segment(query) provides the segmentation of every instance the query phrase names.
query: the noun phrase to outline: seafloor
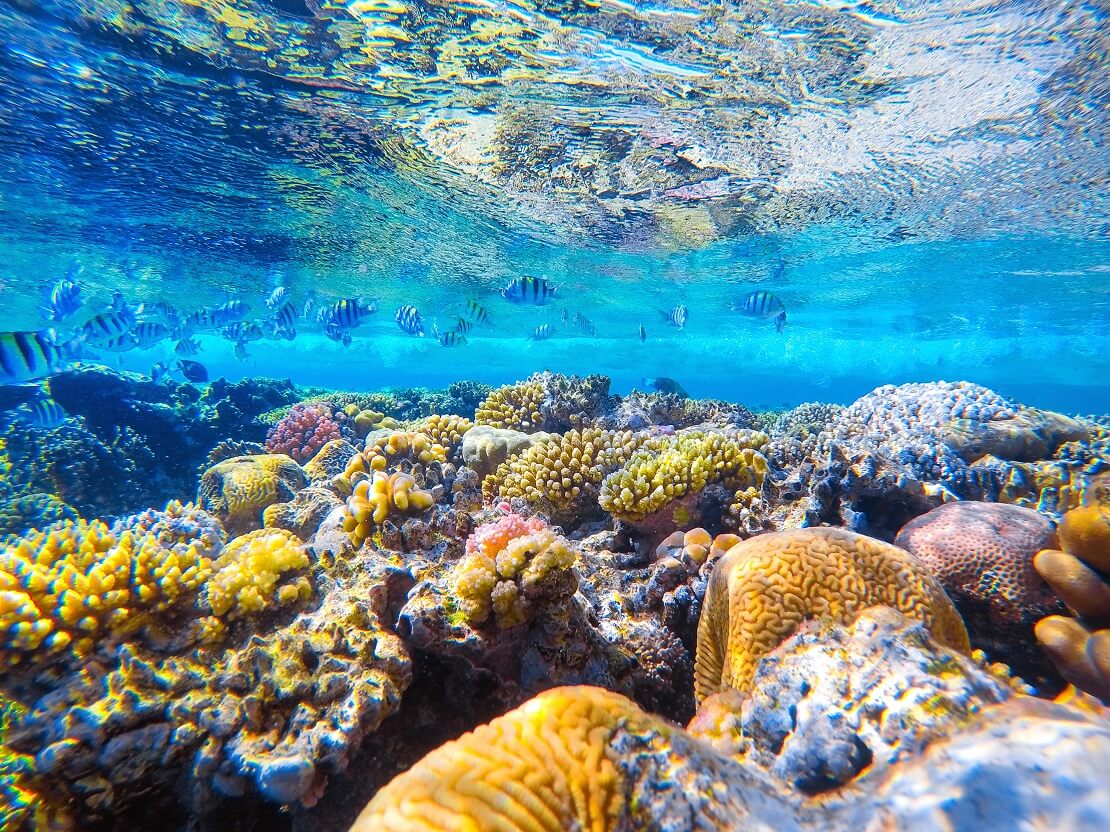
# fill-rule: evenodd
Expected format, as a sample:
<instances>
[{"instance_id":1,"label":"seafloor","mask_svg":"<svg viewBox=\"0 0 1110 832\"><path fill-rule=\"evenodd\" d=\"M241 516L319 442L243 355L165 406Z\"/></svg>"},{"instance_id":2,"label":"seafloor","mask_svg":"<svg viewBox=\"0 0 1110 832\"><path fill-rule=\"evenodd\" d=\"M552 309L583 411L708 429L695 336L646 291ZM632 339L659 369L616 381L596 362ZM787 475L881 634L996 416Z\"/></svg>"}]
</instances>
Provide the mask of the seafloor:
<instances>
[{"instance_id":1,"label":"seafloor","mask_svg":"<svg viewBox=\"0 0 1110 832\"><path fill-rule=\"evenodd\" d=\"M1035 410L975 384L941 382L881 387L848 406L817 403L757 414L738 404L657 393L610 394L608 378L540 374L501 389L464 381L443 390L336 393L263 378L195 386L88 368L54 375L47 390L70 418L49 428L12 420L0 436L0 627L3 633L0 829L384 830L879 829L1110 829L1110 440L1110 419Z\"/></svg>"}]
</instances>

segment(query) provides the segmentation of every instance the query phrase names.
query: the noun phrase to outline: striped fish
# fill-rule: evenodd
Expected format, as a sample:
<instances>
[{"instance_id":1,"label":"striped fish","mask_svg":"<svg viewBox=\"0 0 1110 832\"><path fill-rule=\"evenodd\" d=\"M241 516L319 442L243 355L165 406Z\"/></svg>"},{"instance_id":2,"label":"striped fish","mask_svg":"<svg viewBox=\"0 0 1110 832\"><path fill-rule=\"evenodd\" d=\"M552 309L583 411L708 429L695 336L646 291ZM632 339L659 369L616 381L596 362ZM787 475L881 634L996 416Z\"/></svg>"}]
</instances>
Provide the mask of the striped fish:
<instances>
[{"instance_id":1,"label":"striped fish","mask_svg":"<svg viewBox=\"0 0 1110 832\"><path fill-rule=\"evenodd\" d=\"M776 332L782 332L786 321L786 311L783 302L773 294L764 290L758 290L747 295L738 303L731 304L731 309L750 317L762 319L774 319Z\"/></svg>"},{"instance_id":2,"label":"striped fish","mask_svg":"<svg viewBox=\"0 0 1110 832\"><path fill-rule=\"evenodd\" d=\"M55 333L51 330L33 332L0 332L0 384L19 384L48 376L65 368L66 363L55 341Z\"/></svg>"},{"instance_id":3,"label":"striped fish","mask_svg":"<svg viewBox=\"0 0 1110 832\"><path fill-rule=\"evenodd\" d=\"M295 304L288 300L275 310L272 320L275 332L293 330L299 315Z\"/></svg>"},{"instance_id":4,"label":"striped fish","mask_svg":"<svg viewBox=\"0 0 1110 832\"><path fill-rule=\"evenodd\" d=\"M322 309L318 315L319 322L326 328L333 327L339 330L347 330L355 328L360 325L364 318L377 311L377 305L375 301L366 302L356 298L350 298L338 301L330 307Z\"/></svg>"},{"instance_id":5,"label":"striped fish","mask_svg":"<svg viewBox=\"0 0 1110 832\"><path fill-rule=\"evenodd\" d=\"M113 301L109 309L95 316L85 323L82 329L83 336L88 341L98 345L117 339L121 336L130 332L136 326L136 317L124 299L121 293L117 291L113 295Z\"/></svg>"},{"instance_id":6,"label":"striped fish","mask_svg":"<svg viewBox=\"0 0 1110 832\"><path fill-rule=\"evenodd\" d=\"M473 324L469 321L461 317L457 317L455 322L454 331L464 336L468 335L473 328Z\"/></svg>"},{"instance_id":7,"label":"striped fish","mask_svg":"<svg viewBox=\"0 0 1110 832\"><path fill-rule=\"evenodd\" d=\"M43 397L34 400L19 408L18 413L20 418L35 426L48 429L57 427L65 423L69 418L67 413L53 398Z\"/></svg>"},{"instance_id":8,"label":"striped fish","mask_svg":"<svg viewBox=\"0 0 1110 832\"><path fill-rule=\"evenodd\" d=\"M537 341L548 340L555 332L551 325L545 323L535 328L528 337L528 340Z\"/></svg>"},{"instance_id":9,"label":"striped fish","mask_svg":"<svg viewBox=\"0 0 1110 832\"><path fill-rule=\"evenodd\" d=\"M397 309L395 317L398 327L407 334L419 337L424 337L423 321L417 308L411 305L404 305Z\"/></svg>"},{"instance_id":10,"label":"striped fish","mask_svg":"<svg viewBox=\"0 0 1110 832\"><path fill-rule=\"evenodd\" d=\"M185 327L188 332L218 329L243 319L251 310L250 305L240 300L232 300L215 307L205 307L192 313L186 318Z\"/></svg>"},{"instance_id":11,"label":"striped fish","mask_svg":"<svg viewBox=\"0 0 1110 832\"><path fill-rule=\"evenodd\" d=\"M187 357L197 355L201 349L201 344L197 339L190 337L185 337L180 340L175 347L175 353L180 356Z\"/></svg>"},{"instance_id":12,"label":"striped fish","mask_svg":"<svg viewBox=\"0 0 1110 832\"><path fill-rule=\"evenodd\" d=\"M221 330L221 336L226 339L237 342L246 342L258 340L264 337L261 328L253 322L249 321L239 321L226 327Z\"/></svg>"},{"instance_id":13,"label":"striped fish","mask_svg":"<svg viewBox=\"0 0 1110 832\"><path fill-rule=\"evenodd\" d=\"M438 341L441 346L448 347L461 346L466 344L467 340L465 336L457 331L452 330L438 335Z\"/></svg>"},{"instance_id":14,"label":"striped fish","mask_svg":"<svg viewBox=\"0 0 1110 832\"><path fill-rule=\"evenodd\" d=\"M352 337L350 331L334 325L325 325L324 330L325 336L334 341L340 342L347 348L352 342Z\"/></svg>"},{"instance_id":15,"label":"striped fish","mask_svg":"<svg viewBox=\"0 0 1110 832\"><path fill-rule=\"evenodd\" d=\"M235 358L241 361L247 360L250 356L245 341L239 341L235 344L234 353Z\"/></svg>"},{"instance_id":16,"label":"striped fish","mask_svg":"<svg viewBox=\"0 0 1110 832\"><path fill-rule=\"evenodd\" d=\"M140 349L148 349L166 338L170 336L170 330L164 325L160 323L147 321L139 323L132 332Z\"/></svg>"},{"instance_id":17,"label":"striped fish","mask_svg":"<svg viewBox=\"0 0 1110 832\"><path fill-rule=\"evenodd\" d=\"M487 326L491 326L491 320L486 309L474 299L469 299L466 304L467 314L469 318L472 322Z\"/></svg>"},{"instance_id":18,"label":"striped fish","mask_svg":"<svg viewBox=\"0 0 1110 832\"><path fill-rule=\"evenodd\" d=\"M512 303L517 304L543 305L553 298L557 290L556 286L549 284L546 278L538 278L530 276L526 276L518 278L514 278L501 292L502 297Z\"/></svg>"},{"instance_id":19,"label":"striped fish","mask_svg":"<svg viewBox=\"0 0 1110 832\"><path fill-rule=\"evenodd\" d=\"M80 297L81 289L75 278L80 274L81 268L75 265L66 276L57 282L50 293L48 306L41 307L43 314L48 320L58 322L72 316L82 304Z\"/></svg>"},{"instance_id":20,"label":"striped fish","mask_svg":"<svg viewBox=\"0 0 1110 832\"><path fill-rule=\"evenodd\" d=\"M597 333L594 326L582 313L574 312L573 321L575 326L582 335L593 336Z\"/></svg>"},{"instance_id":21,"label":"striped fish","mask_svg":"<svg viewBox=\"0 0 1110 832\"><path fill-rule=\"evenodd\" d=\"M660 314L673 326L680 329L683 329L688 319L688 310L685 305L679 304L669 312L660 310Z\"/></svg>"}]
</instances>

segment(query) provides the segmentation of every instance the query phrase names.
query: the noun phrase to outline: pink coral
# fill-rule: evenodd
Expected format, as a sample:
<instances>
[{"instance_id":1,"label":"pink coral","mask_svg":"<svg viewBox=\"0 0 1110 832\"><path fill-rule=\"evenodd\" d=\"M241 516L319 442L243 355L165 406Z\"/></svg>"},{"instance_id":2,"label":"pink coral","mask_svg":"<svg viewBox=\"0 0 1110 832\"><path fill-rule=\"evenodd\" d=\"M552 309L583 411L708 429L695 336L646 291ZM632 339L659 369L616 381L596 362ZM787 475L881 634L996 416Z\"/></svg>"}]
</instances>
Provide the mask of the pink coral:
<instances>
[{"instance_id":1,"label":"pink coral","mask_svg":"<svg viewBox=\"0 0 1110 832\"><path fill-rule=\"evenodd\" d=\"M341 438L340 429L329 408L321 404L298 404L293 407L285 417L269 431L265 445L269 453L284 453L301 463L308 461L329 441Z\"/></svg>"},{"instance_id":2,"label":"pink coral","mask_svg":"<svg viewBox=\"0 0 1110 832\"><path fill-rule=\"evenodd\" d=\"M466 544L466 554L479 553L492 558L505 549L511 540L546 529L546 524L538 518L526 518L517 514L509 514L499 520L479 526L469 537Z\"/></svg>"}]
</instances>

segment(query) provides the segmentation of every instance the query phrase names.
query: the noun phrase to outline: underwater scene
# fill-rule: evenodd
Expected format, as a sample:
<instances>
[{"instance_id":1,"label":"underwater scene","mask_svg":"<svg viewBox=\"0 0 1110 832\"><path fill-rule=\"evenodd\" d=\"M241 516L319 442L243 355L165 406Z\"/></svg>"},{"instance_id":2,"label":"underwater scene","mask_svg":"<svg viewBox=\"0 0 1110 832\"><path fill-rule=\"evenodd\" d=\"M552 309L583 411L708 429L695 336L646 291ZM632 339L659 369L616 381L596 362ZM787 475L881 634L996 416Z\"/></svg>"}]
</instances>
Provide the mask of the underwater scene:
<instances>
[{"instance_id":1,"label":"underwater scene","mask_svg":"<svg viewBox=\"0 0 1110 832\"><path fill-rule=\"evenodd\" d=\"M8 0L0 12L0 831L535 832L1110 829L1110 13L1102 3L1016 0Z\"/></svg>"}]
</instances>

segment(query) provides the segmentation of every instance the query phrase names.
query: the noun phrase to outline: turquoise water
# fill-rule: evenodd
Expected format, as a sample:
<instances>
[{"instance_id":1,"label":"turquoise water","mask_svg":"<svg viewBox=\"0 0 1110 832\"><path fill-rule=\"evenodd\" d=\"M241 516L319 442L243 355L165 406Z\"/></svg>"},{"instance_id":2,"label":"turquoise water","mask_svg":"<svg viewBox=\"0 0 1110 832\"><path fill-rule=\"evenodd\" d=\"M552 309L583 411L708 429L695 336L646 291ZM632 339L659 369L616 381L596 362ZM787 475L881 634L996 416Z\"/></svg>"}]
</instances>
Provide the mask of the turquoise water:
<instances>
[{"instance_id":1,"label":"turquoise water","mask_svg":"<svg viewBox=\"0 0 1110 832\"><path fill-rule=\"evenodd\" d=\"M462 377L503 384L540 369L611 375L619 392L657 375L678 378L690 393L777 407L812 399L848 402L881 383L937 379L973 380L1033 404L1083 413L1110 410L1110 244L1107 240L1105 78L1097 9L1033 3L963 4L603 4L197 3L14 3L3 12L0 172L1 330L39 328L38 306L74 262L81 264L86 303L74 323L103 308L116 288L133 304L169 301L182 313L239 297L263 313L262 300L280 283L294 301L375 298L381 307L344 348L302 319L296 341L259 341L238 361L231 343L203 333L201 359L213 376L287 375L299 383L357 389L449 383ZM404 303L447 325L471 297L486 305L494 324L454 350L400 333L392 314ZM506 282L522 274L543 275L559 287L556 304L514 308L497 295ZM789 311L785 332L727 308L756 288L775 292ZM138 373L174 356L169 342L100 360ZM687 305L690 322L680 332L657 312ZM586 338L561 313L588 317L597 334ZM547 342L525 340L543 322L556 330Z\"/></svg>"}]
</instances>

